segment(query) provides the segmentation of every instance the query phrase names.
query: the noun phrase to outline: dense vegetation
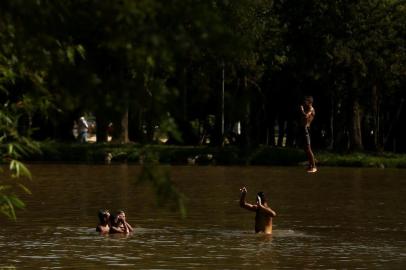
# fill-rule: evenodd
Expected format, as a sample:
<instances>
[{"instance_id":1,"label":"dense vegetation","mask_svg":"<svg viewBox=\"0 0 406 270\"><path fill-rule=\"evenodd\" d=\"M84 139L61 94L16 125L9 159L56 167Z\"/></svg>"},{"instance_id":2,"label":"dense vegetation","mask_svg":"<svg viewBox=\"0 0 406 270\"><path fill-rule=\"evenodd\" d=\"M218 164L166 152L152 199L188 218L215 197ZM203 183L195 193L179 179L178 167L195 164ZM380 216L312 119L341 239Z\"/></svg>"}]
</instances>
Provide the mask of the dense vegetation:
<instances>
[{"instance_id":1,"label":"dense vegetation","mask_svg":"<svg viewBox=\"0 0 406 270\"><path fill-rule=\"evenodd\" d=\"M12 219L16 220L15 208L22 208L25 206L24 202L19 199L18 194L19 192L30 193L29 189L25 186L24 181L31 178L31 174L24 164L19 159L30 154L38 153L39 148L37 144L29 139L29 137L20 135L18 131L18 122L20 114L18 114L18 108L12 104L5 104L4 108L0 112L0 165L6 164L8 166L0 166L0 213Z\"/></svg>"},{"instance_id":2,"label":"dense vegetation","mask_svg":"<svg viewBox=\"0 0 406 270\"><path fill-rule=\"evenodd\" d=\"M318 147L345 150L381 150L406 151L404 140L406 112L404 108L406 68L405 34L406 24L406 2L393 0L327 1L216 0L208 1L184 0L159 1L155 0L127 0L117 1L77 0L59 1L18 0L2 2L0 8L0 79L2 107L6 103L18 103L27 114L19 119L21 131L34 129L34 138L41 140L47 138L64 141L72 140L72 124L82 113L93 113L97 126L98 142L106 141L107 124L113 122L115 141L154 142L154 134L160 131L171 134L169 142L196 145L202 143L204 137L209 137L212 144L222 145L224 136L229 137L236 123L241 122L242 137L235 143L251 146L262 144L282 144L282 140L274 142L274 127L278 125L280 134L286 136L288 146L294 146L298 103L306 93L314 96L317 115L313 128L314 145Z\"/></svg>"},{"instance_id":3,"label":"dense vegetation","mask_svg":"<svg viewBox=\"0 0 406 270\"><path fill-rule=\"evenodd\" d=\"M166 0L70 0L62 1L40 0L9 0L0 2L0 72L1 160L10 166L13 175L22 165L16 161L26 150L21 146L30 145L28 137L39 141L47 139L63 142L73 141L72 128L74 121L84 114L94 117L98 142L106 142L109 123L113 124L112 135L115 142L157 143L157 138L168 137L168 144L199 145L206 143L217 146L229 143L251 150L260 145L296 146L298 106L304 95L313 95L317 114L312 129L313 146L317 148L342 151L355 150L406 152L406 127L405 90L406 66L406 2L401 0L335 0L331 1L311 0ZM13 216L10 193L1 188L3 210ZM241 125L241 133L237 136L233 133L237 124ZM22 205L17 200L13 205Z\"/></svg>"}]
</instances>

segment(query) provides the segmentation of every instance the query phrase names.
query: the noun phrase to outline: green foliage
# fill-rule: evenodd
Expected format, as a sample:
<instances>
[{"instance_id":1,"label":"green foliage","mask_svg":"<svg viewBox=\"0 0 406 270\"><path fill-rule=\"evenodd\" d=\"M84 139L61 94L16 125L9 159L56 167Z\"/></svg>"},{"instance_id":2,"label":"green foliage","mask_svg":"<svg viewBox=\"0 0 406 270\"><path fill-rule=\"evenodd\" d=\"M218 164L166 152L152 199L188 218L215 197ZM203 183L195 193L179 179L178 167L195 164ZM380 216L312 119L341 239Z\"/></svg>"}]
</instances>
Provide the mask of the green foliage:
<instances>
[{"instance_id":1,"label":"green foliage","mask_svg":"<svg viewBox=\"0 0 406 270\"><path fill-rule=\"evenodd\" d=\"M155 192L158 205L168 207L173 210L179 210L182 218L185 218L187 214L187 210L185 204L186 196L178 190L172 180L170 174L169 169L159 165L157 161L157 154L149 150L144 152L142 156L142 169L137 182L142 183L146 182L152 185Z\"/></svg>"},{"instance_id":2,"label":"green foliage","mask_svg":"<svg viewBox=\"0 0 406 270\"><path fill-rule=\"evenodd\" d=\"M26 137L19 135L17 126L18 118L5 105L0 110L0 163L2 167L0 167L0 172L2 176L0 180L0 213L7 216L11 219L16 220L16 216L15 209L19 209L24 208L25 204L21 201L17 195L18 191L28 194L30 194L30 190L22 183L21 178L26 178L31 179L31 175L29 169L18 159L20 159L38 150L37 144L33 142Z\"/></svg>"},{"instance_id":3,"label":"green foliage","mask_svg":"<svg viewBox=\"0 0 406 270\"><path fill-rule=\"evenodd\" d=\"M335 110L334 106L348 107L354 99L360 99L365 117L370 119L374 113L371 108L371 88L377 86L385 108L397 105L405 77L405 55L404 42L406 9L404 1L321 1L221 0L209 1L173 0L164 2L156 0L123 1L71 0L61 2L26 0L0 3L0 88L21 100L33 110L32 117L45 110L52 111L38 125L53 125L53 138L66 140L67 127L84 111L93 112L101 129L111 121L121 132L121 117L129 111L135 121L131 122L136 128L135 139L149 143L154 139L155 127L168 128L179 144L181 134L188 139L192 120L204 121L208 115L214 115L216 122L213 133L219 134L221 74L225 70L225 119L229 124L240 121L249 135L255 125L265 125L258 115L275 114L272 102L281 101L280 107L292 107L304 93L311 93ZM351 110L345 110L339 118L351 118ZM293 117L292 109L286 109L289 119ZM178 132L168 126L177 126ZM181 143L190 143L184 137ZM329 125L323 120L322 126Z\"/></svg>"},{"instance_id":4,"label":"green foliage","mask_svg":"<svg viewBox=\"0 0 406 270\"><path fill-rule=\"evenodd\" d=\"M157 137L158 138L163 136L167 136L166 134L170 135L173 139L179 142L182 142L182 136L178 129L178 128L174 119L169 115L167 115L160 123L159 129L156 135Z\"/></svg>"},{"instance_id":5,"label":"green foliage","mask_svg":"<svg viewBox=\"0 0 406 270\"><path fill-rule=\"evenodd\" d=\"M35 113L44 113L50 106L52 98L49 94L46 83L50 60L49 53L46 48L38 46L41 35L35 37L27 34L30 30L31 25L25 24L29 17L24 16L32 7L33 1L27 1L23 3L19 1L1 3L0 20L0 137L0 162L1 166L0 191L0 212L13 220L17 219L15 209L23 208L24 204L17 195L21 192L30 194L29 190L23 183L24 178L31 179L31 175L28 169L20 160L38 150L38 145L29 138L34 129L29 125L30 120ZM21 16L20 20L15 20L17 16Z\"/></svg>"}]
</instances>

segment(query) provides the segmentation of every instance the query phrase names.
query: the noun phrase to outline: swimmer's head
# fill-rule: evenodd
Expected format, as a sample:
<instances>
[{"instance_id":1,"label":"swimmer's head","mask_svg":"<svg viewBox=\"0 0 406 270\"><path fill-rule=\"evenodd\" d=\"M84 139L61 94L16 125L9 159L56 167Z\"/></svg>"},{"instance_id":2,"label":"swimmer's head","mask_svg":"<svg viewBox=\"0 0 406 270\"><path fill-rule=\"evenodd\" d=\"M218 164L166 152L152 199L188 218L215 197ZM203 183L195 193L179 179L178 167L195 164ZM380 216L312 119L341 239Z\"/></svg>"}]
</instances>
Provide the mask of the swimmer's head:
<instances>
[{"instance_id":1,"label":"swimmer's head","mask_svg":"<svg viewBox=\"0 0 406 270\"><path fill-rule=\"evenodd\" d=\"M265 196L264 192L260 191L262 192L258 192L257 195L257 201L258 203L260 199L261 204L263 204L267 202L267 200Z\"/></svg>"},{"instance_id":2,"label":"swimmer's head","mask_svg":"<svg viewBox=\"0 0 406 270\"><path fill-rule=\"evenodd\" d=\"M122 210L118 210L116 213L116 220L121 220L125 219L125 212Z\"/></svg>"},{"instance_id":3,"label":"swimmer's head","mask_svg":"<svg viewBox=\"0 0 406 270\"><path fill-rule=\"evenodd\" d=\"M308 105L312 105L313 103L313 97L311 96L305 96L304 99L304 104Z\"/></svg>"},{"instance_id":4,"label":"swimmer's head","mask_svg":"<svg viewBox=\"0 0 406 270\"><path fill-rule=\"evenodd\" d=\"M104 222L108 221L108 220L110 216L109 210L101 209L100 209L98 213L98 217L100 221L100 222Z\"/></svg>"}]
</instances>

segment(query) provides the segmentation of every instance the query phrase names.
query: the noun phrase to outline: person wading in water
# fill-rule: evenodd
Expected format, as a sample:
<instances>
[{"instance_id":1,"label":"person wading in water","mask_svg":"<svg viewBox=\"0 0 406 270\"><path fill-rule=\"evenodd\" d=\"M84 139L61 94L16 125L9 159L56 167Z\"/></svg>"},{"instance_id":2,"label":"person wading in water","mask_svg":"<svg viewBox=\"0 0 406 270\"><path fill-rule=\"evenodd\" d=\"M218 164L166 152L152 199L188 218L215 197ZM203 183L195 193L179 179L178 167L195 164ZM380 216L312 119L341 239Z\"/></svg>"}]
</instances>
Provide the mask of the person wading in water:
<instances>
[{"instance_id":1,"label":"person wading in water","mask_svg":"<svg viewBox=\"0 0 406 270\"><path fill-rule=\"evenodd\" d=\"M246 202L246 198L247 190L245 186L240 189L241 193L240 202L240 207L251 211L256 212L255 221L255 232L258 233L272 234L272 218L276 216L276 212L269 207L264 192L257 192L257 200L255 205Z\"/></svg>"}]
</instances>

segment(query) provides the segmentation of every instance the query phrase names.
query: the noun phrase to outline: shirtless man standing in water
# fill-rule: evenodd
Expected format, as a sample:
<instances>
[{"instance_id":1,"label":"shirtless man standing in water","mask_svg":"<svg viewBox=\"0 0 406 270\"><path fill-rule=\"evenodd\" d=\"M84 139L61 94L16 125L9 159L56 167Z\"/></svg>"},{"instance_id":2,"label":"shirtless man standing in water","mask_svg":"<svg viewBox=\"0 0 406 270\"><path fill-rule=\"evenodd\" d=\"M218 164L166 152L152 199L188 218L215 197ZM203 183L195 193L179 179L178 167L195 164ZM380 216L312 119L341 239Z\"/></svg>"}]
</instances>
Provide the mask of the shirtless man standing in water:
<instances>
[{"instance_id":1,"label":"shirtless man standing in water","mask_svg":"<svg viewBox=\"0 0 406 270\"><path fill-rule=\"evenodd\" d=\"M266 198L263 192L258 192L257 196L257 200L255 205L246 202L246 198L247 190L245 186L240 189L241 193L240 202L240 207L244 208L251 211L256 212L255 221L255 232L258 233L272 234L272 218L276 216L276 212L274 211L268 206Z\"/></svg>"}]
</instances>

